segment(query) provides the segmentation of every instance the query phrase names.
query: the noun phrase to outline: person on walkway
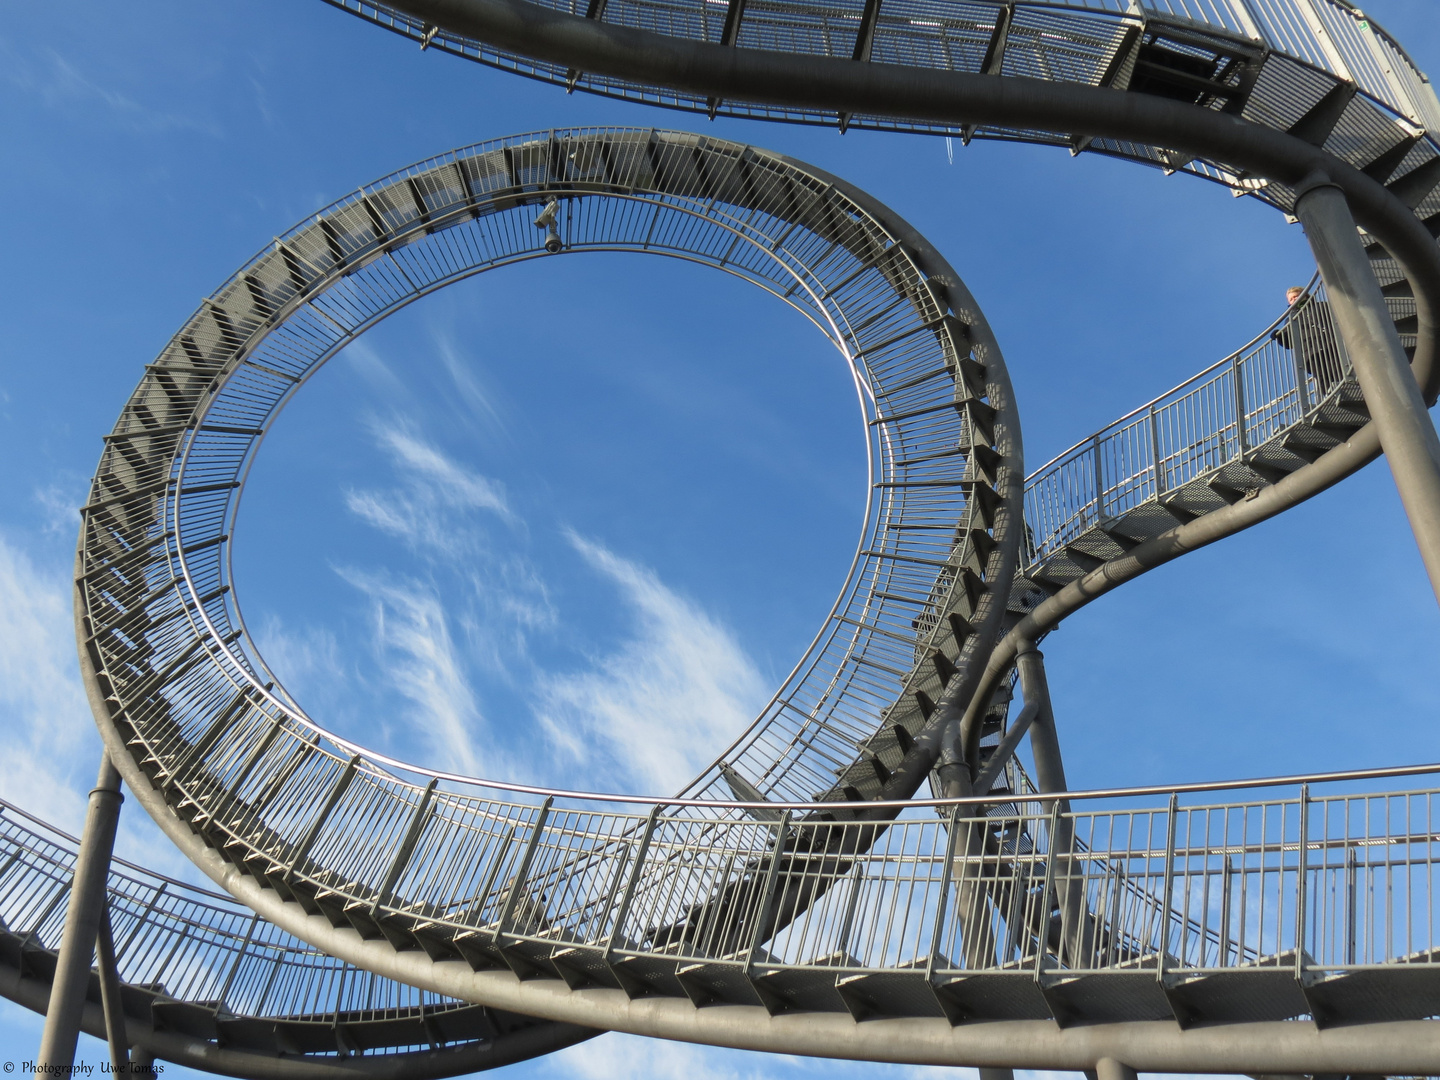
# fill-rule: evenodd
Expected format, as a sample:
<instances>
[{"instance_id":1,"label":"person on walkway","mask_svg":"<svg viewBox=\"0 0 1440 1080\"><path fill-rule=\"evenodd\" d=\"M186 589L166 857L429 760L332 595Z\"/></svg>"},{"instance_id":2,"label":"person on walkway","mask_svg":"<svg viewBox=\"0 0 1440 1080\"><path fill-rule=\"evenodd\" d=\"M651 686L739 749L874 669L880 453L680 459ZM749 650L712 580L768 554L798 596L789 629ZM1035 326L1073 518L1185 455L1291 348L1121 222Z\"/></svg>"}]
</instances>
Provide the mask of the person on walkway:
<instances>
[{"instance_id":1,"label":"person on walkway","mask_svg":"<svg viewBox=\"0 0 1440 1080\"><path fill-rule=\"evenodd\" d=\"M1328 302L1308 295L1303 287L1290 287L1285 293L1290 310L1286 322L1271 335L1284 347L1294 352L1297 362L1297 372L1310 377L1313 381L1307 389L1307 397L1312 401L1327 392L1344 375L1342 354L1337 341L1333 319Z\"/></svg>"}]
</instances>

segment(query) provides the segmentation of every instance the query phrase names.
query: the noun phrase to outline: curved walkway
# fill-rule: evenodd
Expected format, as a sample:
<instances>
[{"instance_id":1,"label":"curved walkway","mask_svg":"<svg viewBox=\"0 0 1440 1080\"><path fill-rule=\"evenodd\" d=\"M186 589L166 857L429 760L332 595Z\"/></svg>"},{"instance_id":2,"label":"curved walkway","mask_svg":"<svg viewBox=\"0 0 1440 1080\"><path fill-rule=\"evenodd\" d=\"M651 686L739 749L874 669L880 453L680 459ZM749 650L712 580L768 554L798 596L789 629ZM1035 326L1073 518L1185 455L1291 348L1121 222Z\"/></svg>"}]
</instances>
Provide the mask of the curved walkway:
<instances>
[{"instance_id":1,"label":"curved walkway","mask_svg":"<svg viewBox=\"0 0 1440 1080\"><path fill-rule=\"evenodd\" d=\"M128 1043L156 1058L207 1071L256 1080L321 1080L354 1077L436 1080L505 1065L581 1041L595 1033L447 999L355 969L291 937L227 897L119 860L111 864L108 901ZM0 800L0 995L39 1013L46 1012L78 840ZM83 1030L103 1040L107 1035L98 971L92 977Z\"/></svg>"}]
</instances>

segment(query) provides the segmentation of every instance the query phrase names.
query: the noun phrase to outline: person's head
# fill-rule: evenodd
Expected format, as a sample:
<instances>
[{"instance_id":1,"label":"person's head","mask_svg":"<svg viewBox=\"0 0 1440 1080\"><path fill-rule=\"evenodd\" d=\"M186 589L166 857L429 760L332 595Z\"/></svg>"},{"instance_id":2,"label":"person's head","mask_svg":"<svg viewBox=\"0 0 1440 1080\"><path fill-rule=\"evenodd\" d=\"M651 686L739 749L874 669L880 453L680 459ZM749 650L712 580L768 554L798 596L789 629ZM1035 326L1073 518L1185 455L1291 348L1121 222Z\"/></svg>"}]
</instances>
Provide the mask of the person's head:
<instances>
[{"instance_id":1,"label":"person's head","mask_svg":"<svg viewBox=\"0 0 1440 1080\"><path fill-rule=\"evenodd\" d=\"M1305 289L1301 287L1291 287L1286 290L1287 304L1293 306L1305 293Z\"/></svg>"}]
</instances>

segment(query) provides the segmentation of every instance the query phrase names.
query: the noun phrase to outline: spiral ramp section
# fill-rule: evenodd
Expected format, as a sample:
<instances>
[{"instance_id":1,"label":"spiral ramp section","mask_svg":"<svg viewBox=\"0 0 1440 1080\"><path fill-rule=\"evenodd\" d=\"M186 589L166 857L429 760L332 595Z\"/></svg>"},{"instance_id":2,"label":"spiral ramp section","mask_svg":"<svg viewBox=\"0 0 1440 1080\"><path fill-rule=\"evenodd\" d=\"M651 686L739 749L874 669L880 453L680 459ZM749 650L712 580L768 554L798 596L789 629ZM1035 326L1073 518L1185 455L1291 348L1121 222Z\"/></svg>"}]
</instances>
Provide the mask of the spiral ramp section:
<instances>
[{"instance_id":1,"label":"spiral ramp section","mask_svg":"<svg viewBox=\"0 0 1440 1080\"><path fill-rule=\"evenodd\" d=\"M1045 797L1010 754L1027 717L1009 715L1018 656L1072 611L1150 568L1284 510L1372 460L1380 447L1322 287L1229 358L1061 455L1028 478L1004 362L982 314L943 258L885 208L832 176L754 147L659 130L557 131L468 148L384 178L282 235L205 302L146 374L111 435L83 518L76 614L92 701L113 759L145 807L204 871L265 919L327 956L443 999L550 1019L555 1046L582 1025L752 1048L887 1060L1085 1068L1114 1057L1154 1070L1416 1073L1439 1060L1440 976L1435 976L1433 793L1314 795L1198 806L1122 792L1118 809ZM852 573L813 645L754 725L677 798L659 801L536 790L419 771L366 750L314 722L278 687L246 633L229 581L228 550L240 487L264 431L312 370L389 311L454 280L548 252L533 219L551 207L560 251L623 250L684 257L745 277L796 307L834 342L860 387L872 476L866 518ZM1357 10L1335 0L1187 0L1142 4L789 5L624 4L548 7L519 0L414 0L394 5L336 4L433 47L577 88L708 112L1048 143L1202 175L1289 212L1317 168L1349 198L1373 272L1427 401L1433 401L1440 270L1440 105L1401 47ZM934 808L912 796L956 751L944 741L957 725L975 789Z\"/></svg>"}]
</instances>

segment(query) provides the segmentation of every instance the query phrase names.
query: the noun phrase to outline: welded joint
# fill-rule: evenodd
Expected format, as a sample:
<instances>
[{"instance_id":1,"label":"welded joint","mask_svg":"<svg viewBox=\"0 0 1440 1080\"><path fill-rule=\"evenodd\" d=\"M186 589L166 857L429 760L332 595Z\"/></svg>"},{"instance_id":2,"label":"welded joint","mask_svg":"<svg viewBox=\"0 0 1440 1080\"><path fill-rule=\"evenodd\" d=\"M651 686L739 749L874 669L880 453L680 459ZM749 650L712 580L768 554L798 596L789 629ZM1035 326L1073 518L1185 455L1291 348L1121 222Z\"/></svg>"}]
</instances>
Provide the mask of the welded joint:
<instances>
[{"instance_id":1,"label":"welded joint","mask_svg":"<svg viewBox=\"0 0 1440 1080\"><path fill-rule=\"evenodd\" d=\"M1327 173L1319 169L1309 172L1294 188L1294 204L1297 208L1304 198L1315 191L1324 188L1334 188L1343 192L1343 188Z\"/></svg>"}]
</instances>

